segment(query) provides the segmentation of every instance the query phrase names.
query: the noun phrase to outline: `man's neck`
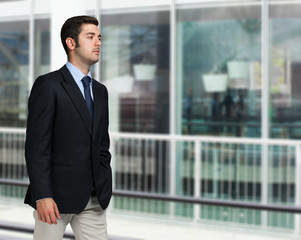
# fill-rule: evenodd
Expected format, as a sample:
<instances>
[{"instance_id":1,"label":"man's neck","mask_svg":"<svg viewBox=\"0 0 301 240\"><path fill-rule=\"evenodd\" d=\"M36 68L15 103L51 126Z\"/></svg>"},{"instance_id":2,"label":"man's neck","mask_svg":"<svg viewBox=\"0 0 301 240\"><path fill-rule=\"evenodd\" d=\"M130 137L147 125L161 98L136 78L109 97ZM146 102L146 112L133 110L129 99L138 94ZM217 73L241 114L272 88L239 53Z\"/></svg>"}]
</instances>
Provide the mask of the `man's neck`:
<instances>
[{"instance_id":1,"label":"man's neck","mask_svg":"<svg viewBox=\"0 0 301 240\"><path fill-rule=\"evenodd\" d=\"M90 66L86 64L80 63L76 61L75 61L72 59L68 59L69 62L77 68L85 75L86 75L90 72L89 71Z\"/></svg>"}]
</instances>

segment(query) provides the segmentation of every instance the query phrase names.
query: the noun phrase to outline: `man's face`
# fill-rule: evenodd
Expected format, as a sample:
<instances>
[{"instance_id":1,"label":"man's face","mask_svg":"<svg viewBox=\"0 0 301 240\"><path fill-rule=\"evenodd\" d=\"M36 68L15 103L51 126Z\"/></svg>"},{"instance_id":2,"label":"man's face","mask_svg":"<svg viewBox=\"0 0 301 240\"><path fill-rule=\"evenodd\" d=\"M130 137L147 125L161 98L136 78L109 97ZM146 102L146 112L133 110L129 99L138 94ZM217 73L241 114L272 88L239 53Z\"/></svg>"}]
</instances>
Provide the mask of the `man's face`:
<instances>
[{"instance_id":1,"label":"man's face","mask_svg":"<svg viewBox=\"0 0 301 240\"><path fill-rule=\"evenodd\" d=\"M90 66L95 63L99 61L100 48L101 44L101 36L99 30L97 26L93 24L83 24L82 27L81 32L78 37L78 45L75 49L75 56L80 63L86 64Z\"/></svg>"}]
</instances>

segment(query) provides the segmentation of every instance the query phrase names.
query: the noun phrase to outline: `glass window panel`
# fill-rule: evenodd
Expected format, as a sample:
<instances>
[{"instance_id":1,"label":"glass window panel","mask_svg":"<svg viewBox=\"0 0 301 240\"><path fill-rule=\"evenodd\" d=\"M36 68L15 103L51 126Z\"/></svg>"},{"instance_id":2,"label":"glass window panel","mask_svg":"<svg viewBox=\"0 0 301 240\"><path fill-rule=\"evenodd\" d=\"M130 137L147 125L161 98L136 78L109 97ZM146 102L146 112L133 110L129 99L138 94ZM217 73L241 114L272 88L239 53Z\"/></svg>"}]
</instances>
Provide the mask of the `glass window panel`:
<instances>
[{"instance_id":1,"label":"glass window panel","mask_svg":"<svg viewBox=\"0 0 301 240\"><path fill-rule=\"evenodd\" d=\"M118 12L103 11L101 17L102 48L101 57L101 79L108 88L110 98L109 102L110 114L110 131L120 132L169 133L169 54L170 50L169 12L168 10L152 11L142 11L138 9L133 9L131 13L128 8L126 13Z\"/></svg>"},{"instance_id":2,"label":"glass window panel","mask_svg":"<svg viewBox=\"0 0 301 240\"><path fill-rule=\"evenodd\" d=\"M177 115L180 120L177 124L177 132L182 134L203 135L261 137L261 131L261 7L252 1L252 4L234 5L218 5L202 6L202 4L179 5L177 9L177 100Z\"/></svg>"},{"instance_id":3,"label":"glass window panel","mask_svg":"<svg viewBox=\"0 0 301 240\"><path fill-rule=\"evenodd\" d=\"M46 73L50 71L50 20L48 19L36 19L35 22L35 49L34 47L35 56L34 61L35 65L34 69L35 71L35 75L34 80L38 76Z\"/></svg>"},{"instance_id":4,"label":"glass window panel","mask_svg":"<svg viewBox=\"0 0 301 240\"><path fill-rule=\"evenodd\" d=\"M273 1L270 7L270 81L270 109L269 113L270 123L270 137L275 138L282 138L301 139L301 94L300 90L301 86L300 78L301 68L301 37L300 33L301 25L301 18L300 14L301 8L301 3L296 4L288 4L284 2L277 4L277 1Z\"/></svg>"},{"instance_id":5,"label":"glass window panel","mask_svg":"<svg viewBox=\"0 0 301 240\"><path fill-rule=\"evenodd\" d=\"M8 22L4 21L0 22L0 126L19 127L24 127L25 125L27 107L28 85L29 59L29 22L25 20L21 21L12 21Z\"/></svg>"}]
</instances>

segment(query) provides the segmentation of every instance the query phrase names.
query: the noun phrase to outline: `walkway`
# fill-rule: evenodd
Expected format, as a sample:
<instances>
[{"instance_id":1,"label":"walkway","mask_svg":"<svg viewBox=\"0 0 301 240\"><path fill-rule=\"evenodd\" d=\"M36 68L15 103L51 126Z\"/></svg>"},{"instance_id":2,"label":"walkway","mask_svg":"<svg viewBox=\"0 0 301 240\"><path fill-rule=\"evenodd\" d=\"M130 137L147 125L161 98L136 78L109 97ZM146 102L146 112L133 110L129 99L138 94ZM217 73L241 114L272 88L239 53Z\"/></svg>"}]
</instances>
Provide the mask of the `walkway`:
<instances>
[{"instance_id":1,"label":"walkway","mask_svg":"<svg viewBox=\"0 0 301 240\"><path fill-rule=\"evenodd\" d=\"M280 240L297 239L297 237L290 236L290 237L284 234L264 234L258 231L239 231L223 227L216 227L208 226L187 222L177 222L165 219L138 217L117 214L109 211L107 217L110 240ZM32 209L29 207L19 202L6 201L0 200L0 221L8 221L24 225L33 225ZM28 240L33 238L30 234L11 232L0 230L0 240ZM68 226L67 231L70 232L71 230Z\"/></svg>"}]
</instances>

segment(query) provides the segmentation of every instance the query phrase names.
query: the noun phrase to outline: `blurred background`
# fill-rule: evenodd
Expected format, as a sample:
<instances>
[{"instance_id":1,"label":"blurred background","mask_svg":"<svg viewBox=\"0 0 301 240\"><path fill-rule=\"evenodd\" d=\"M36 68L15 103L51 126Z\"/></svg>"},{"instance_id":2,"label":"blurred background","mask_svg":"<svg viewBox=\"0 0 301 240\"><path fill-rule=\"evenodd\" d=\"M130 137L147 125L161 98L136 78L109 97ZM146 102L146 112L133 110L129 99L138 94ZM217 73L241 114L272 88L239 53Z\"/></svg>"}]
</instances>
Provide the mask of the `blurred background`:
<instances>
[{"instance_id":1,"label":"blurred background","mask_svg":"<svg viewBox=\"0 0 301 240\"><path fill-rule=\"evenodd\" d=\"M69 17L81 14L93 15L99 19L102 38L101 61L92 67L92 75L109 89L110 129L114 192L108 215L111 238L126 239L201 239L205 236L212 239L251 239L276 239L301 238L301 215L293 213L301 204L301 147L300 143L301 131L301 0L154 0L150 1L126 0L0 0L0 226L16 226L33 221L29 207L22 205L28 179L24 159L24 147L27 110L27 100L32 85L37 76L59 68L67 61L60 39L59 32L64 21ZM10 234L11 239L26 239L11 232L0 230L0 236ZM259 208L228 206L229 201L234 204L245 203ZM280 211L266 211L263 206L278 206ZM205 199L208 204L200 203ZM23 215L30 215L29 220Z\"/></svg>"}]
</instances>

